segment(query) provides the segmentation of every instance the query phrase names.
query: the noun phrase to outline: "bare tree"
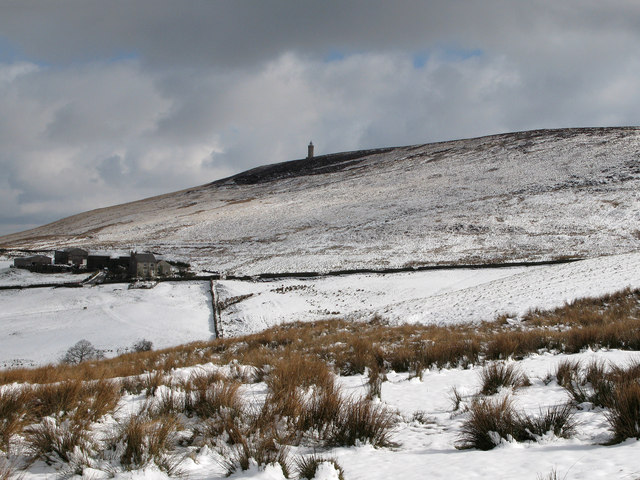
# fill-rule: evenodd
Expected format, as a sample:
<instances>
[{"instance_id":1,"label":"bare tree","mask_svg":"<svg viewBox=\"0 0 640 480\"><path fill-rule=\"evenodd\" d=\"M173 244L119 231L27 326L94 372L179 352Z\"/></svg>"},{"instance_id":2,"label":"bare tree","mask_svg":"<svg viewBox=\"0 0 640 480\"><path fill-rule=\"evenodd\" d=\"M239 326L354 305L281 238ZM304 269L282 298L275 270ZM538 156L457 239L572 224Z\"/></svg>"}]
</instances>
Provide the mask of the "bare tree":
<instances>
[{"instance_id":1,"label":"bare tree","mask_svg":"<svg viewBox=\"0 0 640 480\"><path fill-rule=\"evenodd\" d=\"M82 339L68 349L62 360L64 363L73 364L78 364L84 361L101 358L104 356L102 352L94 347L88 340Z\"/></svg>"}]
</instances>

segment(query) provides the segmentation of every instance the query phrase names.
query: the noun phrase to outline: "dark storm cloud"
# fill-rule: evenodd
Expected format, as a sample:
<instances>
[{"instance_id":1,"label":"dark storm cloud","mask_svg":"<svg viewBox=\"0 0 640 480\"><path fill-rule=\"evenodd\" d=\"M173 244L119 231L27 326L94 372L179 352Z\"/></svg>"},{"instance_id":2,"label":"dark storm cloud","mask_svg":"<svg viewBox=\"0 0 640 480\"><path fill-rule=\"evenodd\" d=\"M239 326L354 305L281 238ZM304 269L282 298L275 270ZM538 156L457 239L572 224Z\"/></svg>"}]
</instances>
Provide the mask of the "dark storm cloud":
<instances>
[{"instance_id":1,"label":"dark storm cloud","mask_svg":"<svg viewBox=\"0 0 640 480\"><path fill-rule=\"evenodd\" d=\"M196 1L142 0L29 2L8 0L0 8L0 234L88 209L189 187L262 164L304 157L308 140L314 140L317 153L418 143L525 129L573 126L639 124L640 94L636 86L640 73L637 47L640 43L640 3L634 1L569 0L564 2L495 0L477 1Z\"/></svg>"},{"instance_id":2,"label":"dark storm cloud","mask_svg":"<svg viewBox=\"0 0 640 480\"><path fill-rule=\"evenodd\" d=\"M28 58L53 63L62 63L132 55L155 65L229 66L252 65L291 50L326 55L333 51L355 52L396 49L417 51L437 45L474 45L523 53L548 52L559 47L573 35L628 32L635 36L639 26L640 5L634 1L577 0L564 2L491 0L481 2L446 0L388 2L384 0L334 1L299 0L265 1L230 0L224 1L125 0L105 2L101 0L34 2L15 0L4 4L0 18L0 31Z\"/></svg>"}]
</instances>

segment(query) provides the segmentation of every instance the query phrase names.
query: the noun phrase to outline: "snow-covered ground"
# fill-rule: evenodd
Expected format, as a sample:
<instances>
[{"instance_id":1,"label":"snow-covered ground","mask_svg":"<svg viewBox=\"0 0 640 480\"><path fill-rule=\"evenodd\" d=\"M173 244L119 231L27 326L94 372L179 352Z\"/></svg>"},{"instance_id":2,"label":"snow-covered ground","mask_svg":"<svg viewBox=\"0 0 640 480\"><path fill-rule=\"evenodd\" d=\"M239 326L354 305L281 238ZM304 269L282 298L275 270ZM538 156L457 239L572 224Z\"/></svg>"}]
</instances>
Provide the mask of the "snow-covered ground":
<instances>
[{"instance_id":1,"label":"snow-covered ground","mask_svg":"<svg viewBox=\"0 0 640 480\"><path fill-rule=\"evenodd\" d=\"M640 477L640 465L638 461L639 440L628 440L617 445L603 446L612 436L606 418L606 410L586 402L573 409L577 426L576 433L566 440L549 433L534 441L520 443L504 441L491 451L459 450L461 427L467 415L461 410L454 411L451 395L454 386L462 396L463 405L470 403L473 396L480 391L480 366L465 369L460 368L424 371L420 378L411 378L409 374L390 372L387 381L383 383L380 402L394 413L397 422L391 440L398 444L391 448L375 448L367 444L315 451L322 456L335 458L344 471L345 480L387 480L391 478L407 480L436 479L546 479L555 470L557 478L576 479L634 479ZM517 410L536 417L549 406L561 405L569 401L568 393L558 385L554 377L559 362L580 360L585 365L595 360L622 366L640 358L639 353L613 350L566 355L533 355L517 363L517 368L529 378L531 385L517 389L504 388L493 397L511 396ZM194 480L225 479L224 457L212 448L179 448L176 456L183 459L180 468L185 477ZM84 474L96 480L111 478L149 480L167 479L166 475L153 467L131 472L123 471L116 465L107 470L87 469ZM41 480L52 478L65 468L64 464L46 465L39 460L25 472L19 472L25 480ZM263 480L285 480L279 465L272 465L233 474L230 478L249 478ZM142 395L124 395L114 417L123 418L136 414L147 399ZM242 389L244 402L260 406L268 389L264 383L246 384ZM366 376L338 377L345 395L364 395ZM208 364L173 371L174 384L195 371L229 370ZM93 426L96 438L113 429L115 419L109 415ZM290 458L315 452L311 448L302 446L290 448ZM315 480L338 480L325 471ZM155 398L159 401L165 389L159 389Z\"/></svg>"},{"instance_id":2,"label":"snow-covered ground","mask_svg":"<svg viewBox=\"0 0 640 480\"><path fill-rule=\"evenodd\" d=\"M107 356L112 356L143 338L152 341L155 348L169 347L198 340L209 340L213 335L211 297L208 282L164 282L151 289L128 289L126 284L104 285L80 288L44 288L0 291L0 367L39 364L58 361L68 348L81 339L89 340L95 347L104 350Z\"/></svg>"},{"instance_id":3,"label":"snow-covered ground","mask_svg":"<svg viewBox=\"0 0 640 480\"><path fill-rule=\"evenodd\" d=\"M34 273L24 269L10 268L13 263L13 259L8 259L0 256L0 286L30 285L45 284L57 284L78 282L86 278L89 274L85 273L80 274L66 273L45 274Z\"/></svg>"},{"instance_id":4,"label":"snow-covered ground","mask_svg":"<svg viewBox=\"0 0 640 480\"><path fill-rule=\"evenodd\" d=\"M410 322L436 324L475 322L494 319L503 313L516 317L533 308L553 308L581 297L602 295L629 287L640 288L640 253L597 258L563 265L493 269L461 269L378 275L350 275L309 279L293 279L269 281L216 281L218 302L230 304L224 308L219 322L226 337L252 333L276 325L293 321L310 321L334 317L365 319L377 314L392 323ZM0 366L54 362L75 342L85 338L111 356L142 338L150 339L156 348L174 346L191 341L211 339L214 334L208 282L162 282L153 289L128 289L126 284L78 288L46 288L0 291Z\"/></svg>"},{"instance_id":5,"label":"snow-covered ground","mask_svg":"<svg viewBox=\"0 0 640 480\"><path fill-rule=\"evenodd\" d=\"M395 438L401 445L398 449L376 449L366 446L348 449L338 449L333 453L345 470L345 478L350 480L399 478L408 480L425 478L444 479L475 478L536 479L539 475L544 478L555 468L559 478L576 479L639 478L640 466L637 461L638 441L630 440L619 445L607 447L600 445L611 438L603 410L583 404L583 410L576 410L576 418L579 423L577 435L570 439L560 439L550 435L539 442L523 443L506 443L489 452L455 449L464 415L452 413L451 390L454 386L468 398L478 392L480 383L478 376L481 369L477 367L472 369L455 369L433 370L424 373L420 379L408 379L407 374L392 374L382 388L382 402L399 411L406 422L398 428ZM568 401L568 394L553 380L549 381L548 375L554 375L558 362L568 359L581 360L586 364L595 359L626 366L631 360L640 358L638 352L587 352L577 355L535 355L517 363L519 369L530 378L532 385L512 392L508 390L500 393L512 393L517 409L536 416L548 406L559 405ZM364 378L350 377L346 380L354 386L364 382ZM410 420L419 411L427 421L423 423Z\"/></svg>"},{"instance_id":6,"label":"snow-covered ground","mask_svg":"<svg viewBox=\"0 0 640 480\"><path fill-rule=\"evenodd\" d=\"M369 318L376 313L394 324L403 322L437 324L472 322L491 320L502 314L517 316L535 308L550 309L582 297L602 295L629 287L640 288L640 253L590 259L569 264L516 268L425 271L408 273L355 275L309 279L291 279L265 282L219 281L216 287L220 302L240 300L222 311L221 324L226 336L248 333L291 321L310 321L330 317Z\"/></svg>"}]
</instances>

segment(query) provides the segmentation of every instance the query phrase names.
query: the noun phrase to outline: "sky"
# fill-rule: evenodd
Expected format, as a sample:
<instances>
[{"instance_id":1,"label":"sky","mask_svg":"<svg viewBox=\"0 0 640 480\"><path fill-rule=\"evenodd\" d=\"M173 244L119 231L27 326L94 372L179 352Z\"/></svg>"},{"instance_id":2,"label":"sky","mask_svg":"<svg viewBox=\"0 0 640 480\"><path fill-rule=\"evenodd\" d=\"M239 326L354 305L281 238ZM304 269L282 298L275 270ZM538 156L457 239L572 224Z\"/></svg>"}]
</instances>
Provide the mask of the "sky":
<instances>
[{"instance_id":1,"label":"sky","mask_svg":"<svg viewBox=\"0 0 640 480\"><path fill-rule=\"evenodd\" d=\"M0 235L35 227L76 213L200 185L260 165L306 157L306 145L313 140L316 154L422 143L541 128L640 125L640 3L636 0L425 0L421 1L355 0L228 0L211 1L139 0L0 0Z\"/></svg>"}]
</instances>

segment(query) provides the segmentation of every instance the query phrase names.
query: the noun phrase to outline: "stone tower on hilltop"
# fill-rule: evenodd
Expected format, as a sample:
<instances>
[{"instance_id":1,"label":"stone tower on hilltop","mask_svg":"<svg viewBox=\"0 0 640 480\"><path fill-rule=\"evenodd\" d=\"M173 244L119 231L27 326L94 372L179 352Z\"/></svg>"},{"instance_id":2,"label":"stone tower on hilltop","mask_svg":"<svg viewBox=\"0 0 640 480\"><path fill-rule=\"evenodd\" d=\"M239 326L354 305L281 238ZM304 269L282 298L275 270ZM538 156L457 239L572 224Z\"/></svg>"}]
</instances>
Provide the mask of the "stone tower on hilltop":
<instances>
[{"instance_id":1,"label":"stone tower on hilltop","mask_svg":"<svg viewBox=\"0 0 640 480\"><path fill-rule=\"evenodd\" d=\"M313 158L314 154L314 146L312 142L310 142L308 146L308 155L307 157L308 159Z\"/></svg>"}]
</instances>

